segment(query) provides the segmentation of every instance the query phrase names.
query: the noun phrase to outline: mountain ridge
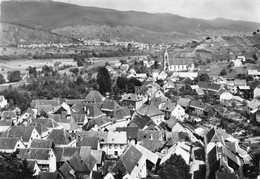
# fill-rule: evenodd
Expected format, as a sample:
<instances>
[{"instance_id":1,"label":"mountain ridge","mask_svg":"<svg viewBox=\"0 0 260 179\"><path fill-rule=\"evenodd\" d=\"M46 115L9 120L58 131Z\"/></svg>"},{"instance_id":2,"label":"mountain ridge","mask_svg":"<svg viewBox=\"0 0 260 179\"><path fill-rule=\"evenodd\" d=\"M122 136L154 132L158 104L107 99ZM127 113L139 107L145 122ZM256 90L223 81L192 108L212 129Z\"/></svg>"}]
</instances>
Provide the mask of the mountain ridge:
<instances>
[{"instance_id":1,"label":"mountain ridge","mask_svg":"<svg viewBox=\"0 0 260 179\"><path fill-rule=\"evenodd\" d=\"M221 34L222 30L230 32L230 34L238 32L252 32L258 28L260 28L260 23L244 21L239 21L220 18L209 20L194 18L189 18L169 13L154 13L134 11L120 11L111 9L95 7L81 6L62 2L48 1L3 1L1 4L1 21L10 23L14 22L17 24L24 24L47 30L54 33L61 31L66 34L61 34L70 37L75 36L74 32L77 29L69 27L84 26L96 26L96 28L105 28L106 25L110 30L114 30L117 26L121 29L133 31L127 35L129 36L137 31L140 32L145 36L153 35L151 32L154 32L154 35L158 35L158 33L165 34L172 33L176 35L176 38L186 36L190 37L196 35L197 32L204 35L209 35L202 33L211 31L213 35L218 35L218 30ZM101 33L105 33L104 29L95 29ZM89 38L82 33L81 34L83 35L78 38ZM88 29L92 31L96 31L93 27ZM106 34L99 34L96 36L106 36ZM121 39L131 39L131 37L124 37ZM67 28L72 30L71 31L63 30ZM86 32L86 34L91 34L93 32ZM120 36L123 34L118 34Z\"/></svg>"}]
</instances>

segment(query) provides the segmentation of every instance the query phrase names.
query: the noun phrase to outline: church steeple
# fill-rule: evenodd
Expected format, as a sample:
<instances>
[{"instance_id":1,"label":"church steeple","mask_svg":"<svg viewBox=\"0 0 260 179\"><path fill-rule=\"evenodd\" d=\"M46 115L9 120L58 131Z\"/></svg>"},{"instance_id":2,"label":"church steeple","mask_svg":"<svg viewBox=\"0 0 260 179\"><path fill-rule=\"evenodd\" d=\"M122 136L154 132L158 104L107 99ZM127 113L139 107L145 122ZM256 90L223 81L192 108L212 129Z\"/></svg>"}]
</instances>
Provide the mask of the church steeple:
<instances>
[{"instance_id":1,"label":"church steeple","mask_svg":"<svg viewBox=\"0 0 260 179\"><path fill-rule=\"evenodd\" d=\"M163 70L168 70L169 62L169 58L167 50L167 45L165 48L163 59Z\"/></svg>"}]
</instances>

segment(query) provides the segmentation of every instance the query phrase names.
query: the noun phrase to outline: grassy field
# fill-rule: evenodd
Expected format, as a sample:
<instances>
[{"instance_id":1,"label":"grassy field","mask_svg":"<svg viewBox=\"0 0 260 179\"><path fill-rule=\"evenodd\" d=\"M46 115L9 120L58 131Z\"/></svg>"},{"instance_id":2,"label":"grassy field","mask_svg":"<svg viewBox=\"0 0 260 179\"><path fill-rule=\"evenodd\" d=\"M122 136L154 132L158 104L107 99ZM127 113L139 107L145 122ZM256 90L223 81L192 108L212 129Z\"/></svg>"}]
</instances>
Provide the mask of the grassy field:
<instances>
[{"instance_id":1,"label":"grassy field","mask_svg":"<svg viewBox=\"0 0 260 179\"><path fill-rule=\"evenodd\" d=\"M27 70L29 66L34 67L36 67L38 71L39 70L45 65L52 66L54 66L55 62L60 62L62 66L63 65L68 65L77 66L76 62L72 59L41 59L37 60L19 60L5 61L1 61L0 64L0 70L2 75L4 75L4 77L7 77L7 72L9 71L13 71L18 70L22 72L20 73L26 73Z\"/></svg>"}]
</instances>

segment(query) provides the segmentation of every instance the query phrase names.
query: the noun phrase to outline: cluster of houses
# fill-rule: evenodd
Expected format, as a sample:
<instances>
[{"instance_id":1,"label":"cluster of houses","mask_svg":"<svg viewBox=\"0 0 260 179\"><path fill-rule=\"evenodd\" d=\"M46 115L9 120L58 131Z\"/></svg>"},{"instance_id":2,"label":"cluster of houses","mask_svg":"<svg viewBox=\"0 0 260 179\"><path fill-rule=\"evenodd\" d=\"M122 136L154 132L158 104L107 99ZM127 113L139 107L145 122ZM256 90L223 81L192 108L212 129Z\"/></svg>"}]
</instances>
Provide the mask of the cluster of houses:
<instances>
[{"instance_id":1,"label":"cluster of houses","mask_svg":"<svg viewBox=\"0 0 260 179\"><path fill-rule=\"evenodd\" d=\"M186 164L190 166L190 172L193 179L200 178L234 178L239 177L243 178L244 174L243 167L252 165L253 156L252 151L257 153L257 143L251 142L242 142L222 129L206 123L203 119L212 119L218 112L214 105L204 102L200 99L192 96L177 96L173 95L167 97L166 93L174 89L179 89L188 84L192 91L199 96L212 93L220 102L234 101L245 102L247 108L260 122L260 83L247 84L247 80L233 79L221 77L212 78L211 82L200 81L194 85L192 75L181 79L178 75L169 77L167 71L185 71L193 70L194 66L192 60L170 59L166 50L164 56L162 71L155 71L152 77L142 77L142 86L135 86L134 92L122 94L119 101L111 100L109 96L105 97L95 90L90 91L84 99L57 99L47 100L37 99L32 101L29 108L21 114L20 110L2 111L0 123L0 151L8 153L17 152L19 158L27 160L29 167L36 176L48 178L97 178L114 179L119 177L126 179L140 179L156 173L160 167L174 154L181 156ZM244 99L245 90L254 91L252 100ZM7 102L4 96L0 96L0 108L6 106ZM155 82L159 80L163 81L162 85ZM190 116L197 116L196 120Z\"/></svg>"}]
</instances>

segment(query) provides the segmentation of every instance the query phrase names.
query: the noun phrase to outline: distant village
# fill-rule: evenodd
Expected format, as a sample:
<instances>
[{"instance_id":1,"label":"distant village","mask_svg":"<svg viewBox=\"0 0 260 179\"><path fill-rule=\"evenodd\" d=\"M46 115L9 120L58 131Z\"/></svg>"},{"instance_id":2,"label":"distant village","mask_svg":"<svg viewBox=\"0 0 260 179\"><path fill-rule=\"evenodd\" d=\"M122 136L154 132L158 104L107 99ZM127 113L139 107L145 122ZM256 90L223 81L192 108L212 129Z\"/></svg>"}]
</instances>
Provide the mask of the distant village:
<instances>
[{"instance_id":1,"label":"distant village","mask_svg":"<svg viewBox=\"0 0 260 179\"><path fill-rule=\"evenodd\" d=\"M1 117L0 124L0 152L5 153L17 153L18 158L26 160L33 175L42 178L85 178L96 179L100 178L111 179L123 178L125 179L162 178L164 171L170 163L171 157L176 155L180 157L189 170L186 175L193 179L255 178L259 175L260 105L260 78L259 60L240 54L230 54L232 59L220 59L211 63L204 63L213 56L209 49L202 45L198 49L186 48L174 55L168 46L164 47L162 60L157 61L147 57L138 59L144 67L151 68L156 64L162 68L153 68L150 74L137 72L130 64L119 62L105 66L110 75L118 77L123 74L129 79L134 78L140 81L141 86L135 86L131 93L127 92L117 93L118 100L113 99L110 93L102 94L97 90L91 89L84 99L36 99L32 100L29 108L23 112L17 107L12 110L4 110L8 103L4 95L0 96ZM34 46L21 46L21 48L29 48ZM146 48L146 44L139 47ZM258 51L257 47L251 47ZM98 73L91 76L96 77Z\"/></svg>"}]
</instances>

